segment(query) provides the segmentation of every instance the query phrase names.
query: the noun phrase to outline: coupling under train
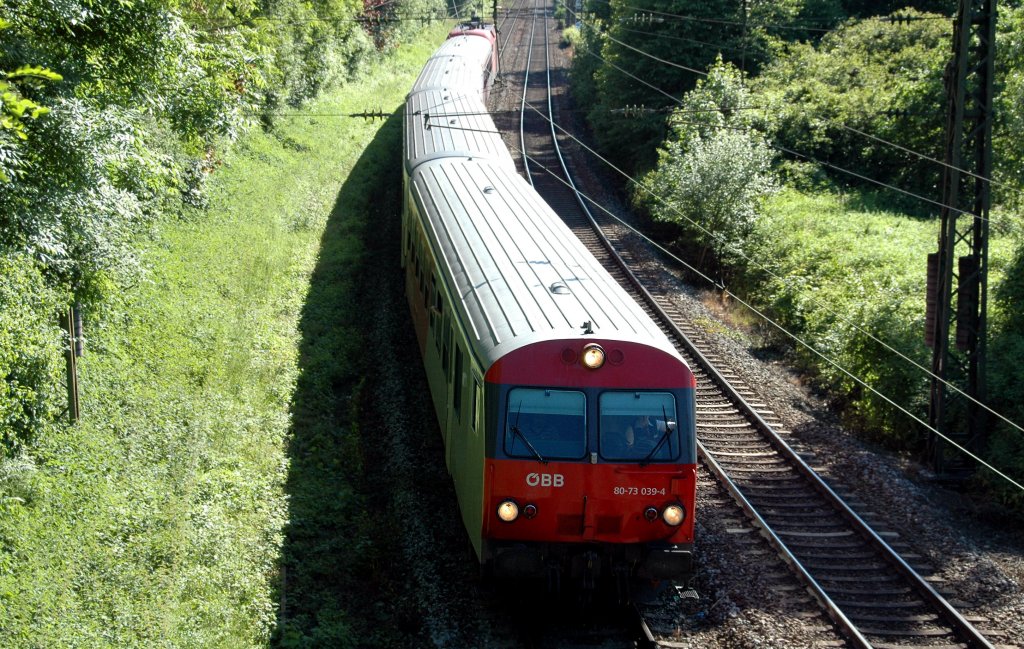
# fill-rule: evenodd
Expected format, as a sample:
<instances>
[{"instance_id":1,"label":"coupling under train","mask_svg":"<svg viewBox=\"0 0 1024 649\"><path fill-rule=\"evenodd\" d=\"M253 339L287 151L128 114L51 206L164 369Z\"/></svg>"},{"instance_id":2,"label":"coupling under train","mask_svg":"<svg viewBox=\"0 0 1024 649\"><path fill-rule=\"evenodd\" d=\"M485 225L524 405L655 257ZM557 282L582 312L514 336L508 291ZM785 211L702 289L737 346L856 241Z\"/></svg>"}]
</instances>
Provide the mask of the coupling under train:
<instances>
[{"instance_id":1,"label":"coupling under train","mask_svg":"<svg viewBox=\"0 0 1024 649\"><path fill-rule=\"evenodd\" d=\"M616 282L516 170L514 161L484 105L498 66L494 26L475 20L457 26L426 64L406 100L404 130L404 193L402 259L408 301L464 525L483 569L497 576L562 576L592 584L601 576L687 579L691 576L696 482L695 381L692 372L651 318Z\"/></svg>"}]
</instances>

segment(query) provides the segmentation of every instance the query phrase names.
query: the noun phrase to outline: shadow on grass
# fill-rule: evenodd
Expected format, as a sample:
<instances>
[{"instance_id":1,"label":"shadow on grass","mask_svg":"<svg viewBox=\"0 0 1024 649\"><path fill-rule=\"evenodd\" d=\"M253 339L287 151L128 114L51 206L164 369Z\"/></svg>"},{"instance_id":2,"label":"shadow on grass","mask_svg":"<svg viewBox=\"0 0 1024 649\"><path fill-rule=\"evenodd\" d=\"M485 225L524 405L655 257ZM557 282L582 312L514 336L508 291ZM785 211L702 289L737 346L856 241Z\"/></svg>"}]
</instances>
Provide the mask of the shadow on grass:
<instances>
[{"instance_id":1,"label":"shadow on grass","mask_svg":"<svg viewBox=\"0 0 1024 649\"><path fill-rule=\"evenodd\" d=\"M390 117L353 167L340 190L320 243L319 256L301 315L300 374L293 399L288 479L289 512L276 590L278 617L272 645L279 647L321 647L386 646L400 641L395 632L388 578L381 578L382 563L391 553L385 545L389 536L378 529L386 513L374 517L363 452L357 428L360 387L373 366L365 341L375 324L366 320L373 275L392 271L398 281L401 197L401 116Z\"/></svg>"}]
</instances>

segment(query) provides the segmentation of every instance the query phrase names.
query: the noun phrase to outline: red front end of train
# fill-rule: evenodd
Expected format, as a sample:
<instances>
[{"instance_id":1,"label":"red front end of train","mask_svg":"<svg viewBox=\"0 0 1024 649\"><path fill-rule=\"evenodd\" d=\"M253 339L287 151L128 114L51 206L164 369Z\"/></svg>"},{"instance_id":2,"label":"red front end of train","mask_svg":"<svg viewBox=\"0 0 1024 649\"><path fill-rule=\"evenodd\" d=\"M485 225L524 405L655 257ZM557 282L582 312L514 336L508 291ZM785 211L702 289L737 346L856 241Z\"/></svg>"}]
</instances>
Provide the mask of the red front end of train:
<instances>
[{"instance_id":1,"label":"red front end of train","mask_svg":"<svg viewBox=\"0 0 1024 649\"><path fill-rule=\"evenodd\" d=\"M485 378L495 414L485 465L482 557L499 575L537 575L555 569L570 574L617 572L655 578L685 578L692 572L693 518L696 487L694 436L694 377L680 359L658 348L632 342L581 338L577 340L553 340L526 346L502 358L489 369Z\"/></svg>"}]
</instances>

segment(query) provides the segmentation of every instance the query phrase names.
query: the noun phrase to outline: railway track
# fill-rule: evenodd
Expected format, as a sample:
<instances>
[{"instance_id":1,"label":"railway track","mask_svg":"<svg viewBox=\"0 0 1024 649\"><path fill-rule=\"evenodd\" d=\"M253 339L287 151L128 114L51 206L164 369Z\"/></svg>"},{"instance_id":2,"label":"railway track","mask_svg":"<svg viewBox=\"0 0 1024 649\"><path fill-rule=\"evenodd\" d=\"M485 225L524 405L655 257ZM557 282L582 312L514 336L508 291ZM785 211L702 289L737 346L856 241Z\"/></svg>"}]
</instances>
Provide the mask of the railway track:
<instances>
[{"instance_id":1,"label":"railway track","mask_svg":"<svg viewBox=\"0 0 1024 649\"><path fill-rule=\"evenodd\" d=\"M697 380L698 443L701 460L815 599L850 646L883 649L902 647L990 647L994 646L927 581L928 567L893 531L875 531L871 514L862 503L847 503L827 485L786 441L788 433L754 390L729 369L728 360L709 351L700 331L685 320L669 295L644 287L656 285L631 256L618 254L616 235L606 236L582 198L578 198L559 141L557 107L551 85L549 42L552 26L546 8L526 8L524 13L534 19L520 25L517 61L526 62L521 81L519 142L509 142L511 150L521 152L523 171L543 197L617 280L645 307L691 365ZM507 79L518 75L506 69Z\"/></svg>"}]
</instances>

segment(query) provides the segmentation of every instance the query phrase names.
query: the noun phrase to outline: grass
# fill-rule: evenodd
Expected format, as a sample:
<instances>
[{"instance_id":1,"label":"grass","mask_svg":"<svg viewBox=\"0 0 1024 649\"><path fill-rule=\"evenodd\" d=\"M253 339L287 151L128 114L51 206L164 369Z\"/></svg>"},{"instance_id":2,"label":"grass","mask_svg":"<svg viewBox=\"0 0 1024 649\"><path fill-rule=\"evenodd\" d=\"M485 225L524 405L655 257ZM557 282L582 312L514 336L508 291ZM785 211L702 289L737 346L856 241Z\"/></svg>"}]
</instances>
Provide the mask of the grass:
<instances>
[{"instance_id":1,"label":"grass","mask_svg":"<svg viewBox=\"0 0 1024 649\"><path fill-rule=\"evenodd\" d=\"M927 368L932 354L923 341L927 253L934 252L940 223L878 208L882 204L873 194L841 196L830 194L807 195L788 190L770 200L765 218L758 226L752 255L772 272L751 265L744 281L755 302L770 309L787 329L811 341L815 348L870 385L922 418L927 418L928 376L867 335L865 331ZM849 422L879 437L890 437L905 445L918 444L922 434L910 417L896 411L833 365L798 347L796 353L810 373L817 375L845 410ZM996 291L1013 257L1014 239L994 234L990 240L990 292Z\"/></svg>"},{"instance_id":2,"label":"grass","mask_svg":"<svg viewBox=\"0 0 1024 649\"><path fill-rule=\"evenodd\" d=\"M398 108L423 63L447 30L437 24L362 77L306 108L310 116L284 118L272 134L252 133L228 156L211 180L209 211L163 226L141 253L148 271L145 281L86 317L87 355L81 359L82 423L41 439L34 452L35 470L23 471L23 501L0 510L0 645L7 647L251 647L271 644L348 646L362 625L356 593L346 596L346 574L373 562L371 531L359 525L359 449L351 434L348 400L356 391L364 368L359 353L359 279L366 252L362 238L375 219L392 217L400 204L399 122L378 123L320 115ZM380 196L390 196L381 210L372 208Z\"/></svg>"}]
</instances>

